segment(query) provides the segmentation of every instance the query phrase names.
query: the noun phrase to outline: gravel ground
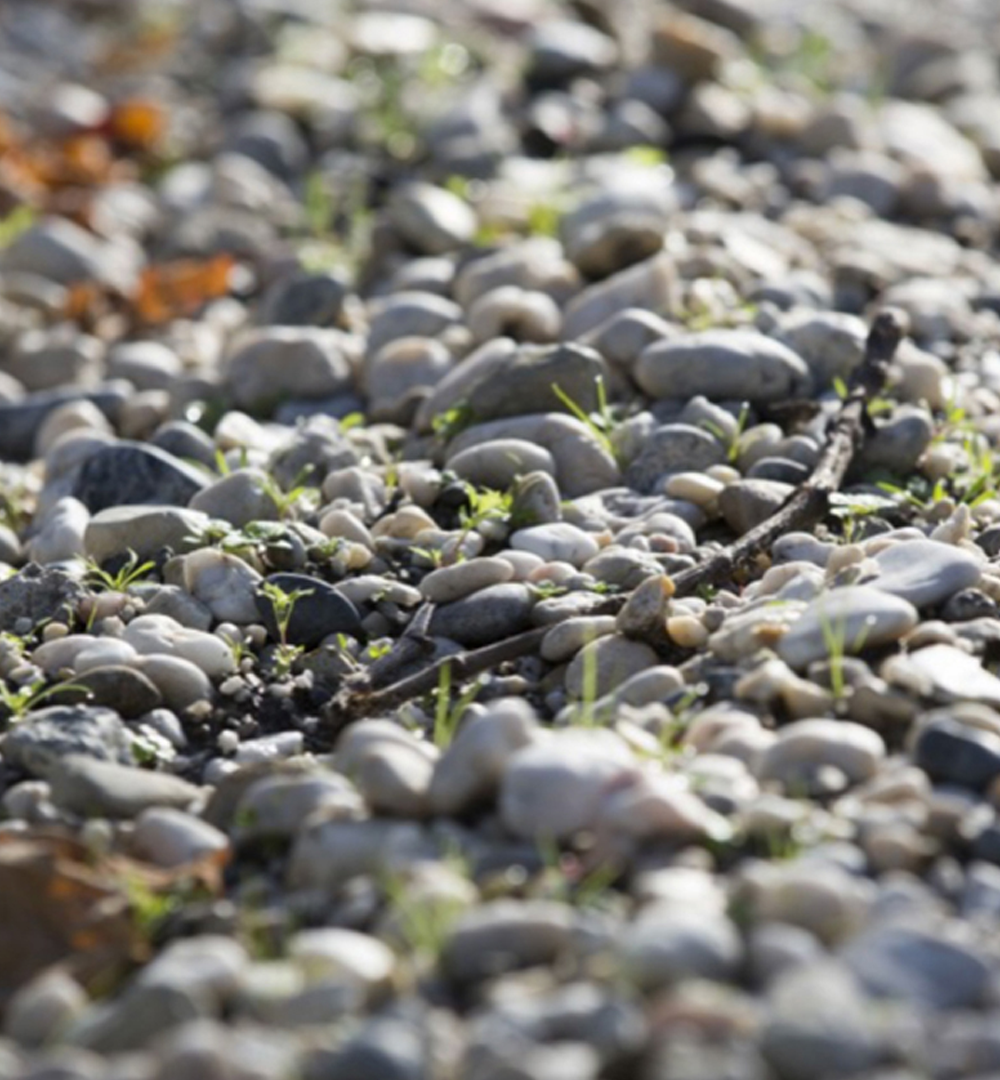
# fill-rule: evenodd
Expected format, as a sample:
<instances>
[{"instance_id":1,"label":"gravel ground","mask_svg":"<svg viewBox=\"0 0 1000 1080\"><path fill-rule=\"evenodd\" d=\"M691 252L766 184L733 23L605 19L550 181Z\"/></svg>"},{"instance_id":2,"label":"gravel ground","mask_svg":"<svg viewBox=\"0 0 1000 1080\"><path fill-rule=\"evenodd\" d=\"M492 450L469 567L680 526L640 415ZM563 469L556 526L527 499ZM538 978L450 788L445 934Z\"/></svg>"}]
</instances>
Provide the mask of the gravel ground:
<instances>
[{"instance_id":1,"label":"gravel ground","mask_svg":"<svg viewBox=\"0 0 1000 1080\"><path fill-rule=\"evenodd\" d=\"M0 1078L79 1080L954 1080L1000 1076L1000 263L1000 30L994 1L658 0L358 0L4 0L0 31ZM787 531L723 579L684 591L683 576L775 514L823 461L876 314L890 309L905 330L844 481L816 527Z\"/></svg>"}]
</instances>

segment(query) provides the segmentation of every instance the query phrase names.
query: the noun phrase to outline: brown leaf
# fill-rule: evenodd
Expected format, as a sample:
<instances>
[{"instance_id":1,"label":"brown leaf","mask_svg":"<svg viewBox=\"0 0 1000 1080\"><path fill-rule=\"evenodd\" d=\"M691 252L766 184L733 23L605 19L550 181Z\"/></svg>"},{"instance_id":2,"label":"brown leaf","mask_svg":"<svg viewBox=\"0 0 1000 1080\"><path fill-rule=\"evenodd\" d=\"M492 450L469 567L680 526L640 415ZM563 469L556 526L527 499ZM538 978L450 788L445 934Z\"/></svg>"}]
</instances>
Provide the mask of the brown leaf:
<instances>
[{"instance_id":1,"label":"brown leaf","mask_svg":"<svg viewBox=\"0 0 1000 1080\"><path fill-rule=\"evenodd\" d=\"M193 315L210 300L226 295L229 289L230 275L234 262L230 255L219 255L205 260L187 259L148 268L142 274L137 292L132 300L136 314L140 320L152 324L165 322L175 318Z\"/></svg>"}]
</instances>

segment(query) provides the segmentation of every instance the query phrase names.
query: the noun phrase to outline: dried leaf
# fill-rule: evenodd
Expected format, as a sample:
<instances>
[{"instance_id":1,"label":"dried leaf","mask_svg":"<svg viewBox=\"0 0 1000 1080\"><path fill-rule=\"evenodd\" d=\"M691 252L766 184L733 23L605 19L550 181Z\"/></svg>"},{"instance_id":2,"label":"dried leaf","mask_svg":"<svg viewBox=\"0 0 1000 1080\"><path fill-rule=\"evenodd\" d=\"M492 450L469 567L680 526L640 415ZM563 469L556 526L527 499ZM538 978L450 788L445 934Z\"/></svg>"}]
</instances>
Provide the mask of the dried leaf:
<instances>
[{"instance_id":1,"label":"dried leaf","mask_svg":"<svg viewBox=\"0 0 1000 1080\"><path fill-rule=\"evenodd\" d=\"M136 98L127 100L114 107L106 125L108 133L113 140L125 147L148 152L153 149L160 143L166 129L166 114L163 108L150 100Z\"/></svg>"},{"instance_id":2,"label":"dried leaf","mask_svg":"<svg viewBox=\"0 0 1000 1080\"><path fill-rule=\"evenodd\" d=\"M137 292L132 301L137 318L147 323L162 323L175 318L193 315L209 301L225 295L229 291L230 275L234 262L231 256L219 255L205 260L181 260L146 269L142 274Z\"/></svg>"}]
</instances>

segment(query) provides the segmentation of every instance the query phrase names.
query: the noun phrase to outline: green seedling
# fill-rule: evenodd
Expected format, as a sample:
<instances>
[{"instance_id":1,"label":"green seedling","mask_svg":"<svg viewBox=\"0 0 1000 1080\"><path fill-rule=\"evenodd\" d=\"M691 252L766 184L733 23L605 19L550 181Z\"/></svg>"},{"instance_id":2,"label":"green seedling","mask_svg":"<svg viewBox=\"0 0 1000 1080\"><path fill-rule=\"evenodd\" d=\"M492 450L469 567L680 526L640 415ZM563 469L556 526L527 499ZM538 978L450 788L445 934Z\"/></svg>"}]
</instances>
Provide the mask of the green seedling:
<instances>
[{"instance_id":1,"label":"green seedling","mask_svg":"<svg viewBox=\"0 0 1000 1080\"><path fill-rule=\"evenodd\" d=\"M288 640L289 625L296 605L300 599L313 594L313 589L297 589L287 592L273 582L264 580L259 589L271 603L279 638L274 655L274 668L276 677L280 679L287 677L291 672L295 662L304 650L302 646L291 644Z\"/></svg>"},{"instance_id":2,"label":"green seedling","mask_svg":"<svg viewBox=\"0 0 1000 1080\"><path fill-rule=\"evenodd\" d=\"M65 683L46 685L46 680L40 677L13 689L0 679L0 706L5 714L7 723L16 723L29 713L57 694L76 691L89 696L87 688L79 684Z\"/></svg>"},{"instance_id":3,"label":"green seedling","mask_svg":"<svg viewBox=\"0 0 1000 1080\"><path fill-rule=\"evenodd\" d=\"M873 617L869 617L855 635L852 641L848 641L847 624L847 617L843 616L835 621L830 619L824 611L820 616L820 625L829 665L831 691L837 701L843 700L846 693L846 682L844 672L845 656L849 653L853 655L862 651L874 622Z\"/></svg>"},{"instance_id":4,"label":"green seedling","mask_svg":"<svg viewBox=\"0 0 1000 1080\"><path fill-rule=\"evenodd\" d=\"M456 701L452 703L452 663L444 663L440 669L437 689L435 693L435 710L433 732L433 744L440 750L444 750L451 744L466 709L475 699L481 687L478 680L465 689Z\"/></svg>"},{"instance_id":5,"label":"green seedling","mask_svg":"<svg viewBox=\"0 0 1000 1080\"><path fill-rule=\"evenodd\" d=\"M618 461L618 453L611 437L611 433L618 425L607 400L605 384L602 376L598 375L595 380L597 403L596 413L589 413L584 409L555 382L551 386L553 393L572 415L587 427L595 439L612 458Z\"/></svg>"},{"instance_id":6,"label":"green seedling","mask_svg":"<svg viewBox=\"0 0 1000 1080\"><path fill-rule=\"evenodd\" d=\"M138 555L133 549L129 548L127 561L117 572L111 573L104 570L92 557L86 560L86 568L85 580L90 588L106 591L124 592L131 585L142 578L155 568L155 564L151 559L140 563Z\"/></svg>"}]
</instances>

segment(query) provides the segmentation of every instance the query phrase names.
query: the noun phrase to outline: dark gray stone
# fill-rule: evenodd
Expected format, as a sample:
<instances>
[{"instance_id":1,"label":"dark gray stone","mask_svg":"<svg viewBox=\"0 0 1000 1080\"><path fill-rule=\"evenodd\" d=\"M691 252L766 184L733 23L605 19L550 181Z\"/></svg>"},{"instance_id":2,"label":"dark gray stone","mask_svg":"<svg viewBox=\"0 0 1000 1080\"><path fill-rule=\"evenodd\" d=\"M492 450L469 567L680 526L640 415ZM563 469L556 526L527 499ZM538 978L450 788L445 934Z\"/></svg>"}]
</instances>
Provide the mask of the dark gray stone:
<instances>
[{"instance_id":1,"label":"dark gray stone","mask_svg":"<svg viewBox=\"0 0 1000 1080\"><path fill-rule=\"evenodd\" d=\"M914 412L891 420L877 427L875 433L867 438L860 456L860 467L870 469L884 469L896 475L906 476L914 469L918 460L927 448L934 434L933 423L930 416L922 412Z\"/></svg>"},{"instance_id":2,"label":"dark gray stone","mask_svg":"<svg viewBox=\"0 0 1000 1080\"><path fill-rule=\"evenodd\" d=\"M196 493L206 486L208 478L204 473L178 460L165 451L131 442L123 441L99 450L84 463L74 485L73 494L94 513L112 506L150 503L185 506Z\"/></svg>"},{"instance_id":3,"label":"dark gray stone","mask_svg":"<svg viewBox=\"0 0 1000 1080\"><path fill-rule=\"evenodd\" d=\"M637 491L644 492L652 491L658 479L667 474L680 471L703 471L712 465L723 463L727 456L721 443L709 432L689 424L677 423L664 425L654 430L644 443L642 451L629 465L625 475L626 482Z\"/></svg>"},{"instance_id":4,"label":"dark gray stone","mask_svg":"<svg viewBox=\"0 0 1000 1080\"><path fill-rule=\"evenodd\" d=\"M49 707L30 712L7 733L0 747L0 753L8 765L36 776L45 777L68 755L85 755L101 761L128 765L134 763L131 735L119 716L112 709L79 705Z\"/></svg>"},{"instance_id":5,"label":"dark gray stone","mask_svg":"<svg viewBox=\"0 0 1000 1080\"><path fill-rule=\"evenodd\" d=\"M88 703L94 706L101 706L113 709L126 719L135 719L163 704L162 695L153 682L141 672L125 665L108 665L92 668L73 676L71 682L73 686L82 687L88 695Z\"/></svg>"},{"instance_id":6,"label":"dark gray stone","mask_svg":"<svg viewBox=\"0 0 1000 1080\"><path fill-rule=\"evenodd\" d=\"M53 803L69 812L86 817L134 818L150 807L161 806L185 809L198 797L199 788L180 777L107 761L96 760L91 756L73 754L58 760L49 773Z\"/></svg>"},{"instance_id":7,"label":"dark gray stone","mask_svg":"<svg viewBox=\"0 0 1000 1080\"><path fill-rule=\"evenodd\" d=\"M310 326L334 327L340 324L345 300L349 292L347 283L333 274L312 274L305 272L299 272L279 279L268 290L261 303L256 320L261 325Z\"/></svg>"},{"instance_id":8,"label":"dark gray stone","mask_svg":"<svg viewBox=\"0 0 1000 1080\"><path fill-rule=\"evenodd\" d=\"M483 421L538 412L566 412L570 411L554 387L558 386L563 397L573 402L586 414L599 407L597 380L601 376L607 385L608 370L601 356L594 349L574 344L524 346L486 376L469 392L468 405L476 420Z\"/></svg>"},{"instance_id":9,"label":"dark gray stone","mask_svg":"<svg viewBox=\"0 0 1000 1080\"><path fill-rule=\"evenodd\" d=\"M85 594L83 587L65 572L54 568L43 568L31 562L16 574L0 583L0 631L19 632L19 624L29 624L32 629L44 620L62 620L71 618L76 607Z\"/></svg>"},{"instance_id":10,"label":"dark gray stone","mask_svg":"<svg viewBox=\"0 0 1000 1080\"><path fill-rule=\"evenodd\" d=\"M798 462L782 457L766 457L760 459L753 464L746 474L749 479L758 479L776 481L796 485L802 483L807 480L811 472L810 468Z\"/></svg>"},{"instance_id":11,"label":"dark gray stone","mask_svg":"<svg viewBox=\"0 0 1000 1080\"><path fill-rule=\"evenodd\" d=\"M365 638L358 611L333 585L307 575L287 573L269 575L267 581L289 594L296 590L306 590L309 594L301 597L295 602L288 625L287 636L289 643L314 648L329 634L345 633L360 639ZM257 592L256 605L271 636L277 639L278 629L272 602L263 592Z\"/></svg>"},{"instance_id":12,"label":"dark gray stone","mask_svg":"<svg viewBox=\"0 0 1000 1080\"><path fill-rule=\"evenodd\" d=\"M449 638L467 647L482 646L528 629L534 600L532 590L523 584L506 583L485 588L471 596L437 608L432 617L429 630L432 635Z\"/></svg>"},{"instance_id":13,"label":"dark gray stone","mask_svg":"<svg viewBox=\"0 0 1000 1080\"><path fill-rule=\"evenodd\" d=\"M95 405L115 425L127 396L125 391L116 387L100 387L89 391L82 391L78 389L40 391L29 395L14 403L0 403L0 458L15 461L28 461L32 456L36 434L49 413L63 404L85 400Z\"/></svg>"},{"instance_id":14,"label":"dark gray stone","mask_svg":"<svg viewBox=\"0 0 1000 1080\"><path fill-rule=\"evenodd\" d=\"M308 1053L302 1066L304 1080L424 1080L427 1075L423 1042L419 1032L413 1025L394 1018L377 1018L366 1023L362 1029L336 1050L321 1048Z\"/></svg>"},{"instance_id":15,"label":"dark gray stone","mask_svg":"<svg viewBox=\"0 0 1000 1080\"><path fill-rule=\"evenodd\" d=\"M152 436L149 445L165 452L180 460L193 460L214 469L216 465L216 455L217 449L211 437L199 428L187 421L175 420L162 425Z\"/></svg>"},{"instance_id":16,"label":"dark gray stone","mask_svg":"<svg viewBox=\"0 0 1000 1080\"><path fill-rule=\"evenodd\" d=\"M928 725L919 735L913 750L914 761L937 783L952 783L975 790L984 790L1000 773L1000 738L986 731L973 728L953 720L943 718Z\"/></svg>"},{"instance_id":17,"label":"dark gray stone","mask_svg":"<svg viewBox=\"0 0 1000 1080\"><path fill-rule=\"evenodd\" d=\"M742 535L774 514L795 490L791 485L772 480L748 479L728 484L719 496L719 508L726 522L738 535Z\"/></svg>"},{"instance_id":18,"label":"dark gray stone","mask_svg":"<svg viewBox=\"0 0 1000 1080\"><path fill-rule=\"evenodd\" d=\"M917 1007L939 1010L972 1007L982 1004L991 982L990 964L972 945L950 940L928 929L905 926L875 926L852 940L842 954L844 961L866 989L873 995L903 1000Z\"/></svg>"}]
</instances>

